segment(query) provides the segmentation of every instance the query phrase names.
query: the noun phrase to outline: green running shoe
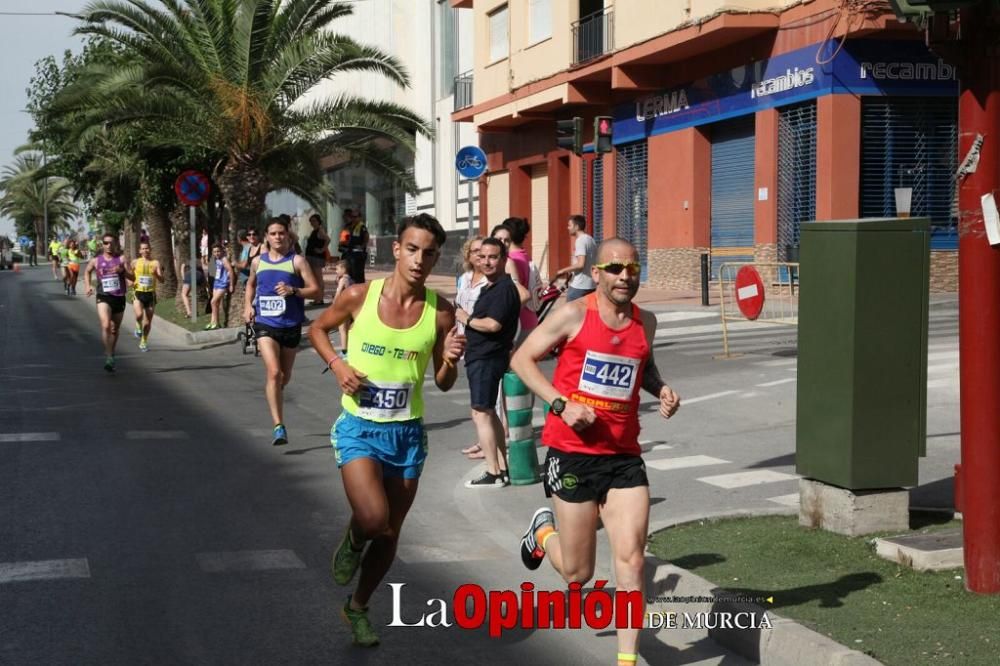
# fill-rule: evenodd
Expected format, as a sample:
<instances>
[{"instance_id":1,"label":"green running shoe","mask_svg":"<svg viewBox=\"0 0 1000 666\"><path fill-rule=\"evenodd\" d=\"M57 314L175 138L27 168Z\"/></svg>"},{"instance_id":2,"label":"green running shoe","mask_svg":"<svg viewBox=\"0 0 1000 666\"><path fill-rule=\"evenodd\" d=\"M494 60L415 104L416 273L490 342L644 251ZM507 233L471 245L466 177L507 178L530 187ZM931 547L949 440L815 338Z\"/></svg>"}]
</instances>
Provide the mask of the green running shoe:
<instances>
[{"instance_id":1,"label":"green running shoe","mask_svg":"<svg viewBox=\"0 0 1000 666\"><path fill-rule=\"evenodd\" d=\"M104 370L110 373L113 373L115 369L115 360L113 356L108 356L105 361Z\"/></svg>"},{"instance_id":2,"label":"green running shoe","mask_svg":"<svg viewBox=\"0 0 1000 666\"><path fill-rule=\"evenodd\" d=\"M379 644L379 639L372 626L368 618L368 609L360 610L354 610L350 608L351 596L349 595L341 613L345 621L350 625L354 644L363 647L373 647Z\"/></svg>"},{"instance_id":3,"label":"green running shoe","mask_svg":"<svg viewBox=\"0 0 1000 666\"><path fill-rule=\"evenodd\" d=\"M363 548L356 551L352 546L350 535L350 527L348 528L341 543L338 547L334 554L331 565L333 577L336 583L343 586L349 584L353 578L360 564L363 552Z\"/></svg>"}]
</instances>

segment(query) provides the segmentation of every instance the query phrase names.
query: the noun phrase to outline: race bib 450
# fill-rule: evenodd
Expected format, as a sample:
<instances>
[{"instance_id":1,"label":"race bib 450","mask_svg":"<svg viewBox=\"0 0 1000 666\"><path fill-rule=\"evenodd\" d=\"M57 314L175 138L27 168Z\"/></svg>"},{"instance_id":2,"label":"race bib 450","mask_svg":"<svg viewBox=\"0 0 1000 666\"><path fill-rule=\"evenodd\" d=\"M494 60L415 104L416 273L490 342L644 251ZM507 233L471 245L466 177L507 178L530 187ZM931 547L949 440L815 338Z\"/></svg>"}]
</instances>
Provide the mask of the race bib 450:
<instances>
[{"instance_id":1,"label":"race bib 450","mask_svg":"<svg viewBox=\"0 0 1000 666\"><path fill-rule=\"evenodd\" d=\"M640 360L632 358L588 351L584 361L578 387L580 391L593 395L621 401L625 401L631 399L636 384Z\"/></svg>"},{"instance_id":2,"label":"race bib 450","mask_svg":"<svg viewBox=\"0 0 1000 666\"><path fill-rule=\"evenodd\" d=\"M372 385L363 386L359 394L359 409L357 415L363 418L387 420L407 420L411 418L411 405L410 401L412 385L403 383L384 383L378 386Z\"/></svg>"}]
</instances>

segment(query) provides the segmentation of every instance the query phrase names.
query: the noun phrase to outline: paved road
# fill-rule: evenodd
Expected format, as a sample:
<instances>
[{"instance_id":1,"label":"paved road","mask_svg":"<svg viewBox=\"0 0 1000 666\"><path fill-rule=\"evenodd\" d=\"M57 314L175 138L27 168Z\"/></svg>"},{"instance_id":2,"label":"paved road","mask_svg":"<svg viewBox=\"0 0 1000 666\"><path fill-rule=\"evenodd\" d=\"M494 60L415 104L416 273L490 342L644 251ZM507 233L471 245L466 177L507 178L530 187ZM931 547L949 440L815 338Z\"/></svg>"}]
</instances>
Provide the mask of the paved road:
<instances>
[{"instance_id":1,"label":"paved road","mask_svg":"<svg viewBox=\"0 0 1000 666\"><path fill-rule=\"evenodd\" d=\"M154 331L149 354L139 354L132 338L121 339L118 372L108 377L100 368L103 359L92 304L62 296L50 273L40 269L0 277L0 495L0 664L182 664L440 663L443 654L484 664L607 663L615 648L611 631L517 631L492 640L480 629L382 628L383 645L371 652L353 648L336 612L346 594L328 576L329 557L347 523L346 503L327 439L340 396L312 350L302 349L287 400L290 447L272 449L259 361L230 346L194 351L173 347ZM735 334L737 358L721 361L717 323L707 312L660 307L657 361L687 403L675 419L665 424L651 409L642 419L654 501L652 523L663 526L686 517L751 509L787 511L797 482L794 472L795 335L788 327L746 329ZM465 385L446 393L427 391L431 453L416 503L407 521L397 562L385 582L404 583L403 620L412 621L426 611L427 599L449 598L462 583L475 582L487 589L515 589L526 579L543 589L561 589L561 581L546 567L528 574L517 558L517 540L531 511L544 501L539 486L472 492L461 484L477 470L457 452L472 438ZM945 299L932 312L929 432L931 455L922 466L922 489L928 497L946 497L950 465L957 459L957 347L954 302ZM641 654L646 663L743 663L696 632L645 634ZM390 592L386 586L372 603L375 626L391 621ZM611 578L603 544L598 576ZM651 569L657 591L671 585Z\"/></svg>"}]
</instances>

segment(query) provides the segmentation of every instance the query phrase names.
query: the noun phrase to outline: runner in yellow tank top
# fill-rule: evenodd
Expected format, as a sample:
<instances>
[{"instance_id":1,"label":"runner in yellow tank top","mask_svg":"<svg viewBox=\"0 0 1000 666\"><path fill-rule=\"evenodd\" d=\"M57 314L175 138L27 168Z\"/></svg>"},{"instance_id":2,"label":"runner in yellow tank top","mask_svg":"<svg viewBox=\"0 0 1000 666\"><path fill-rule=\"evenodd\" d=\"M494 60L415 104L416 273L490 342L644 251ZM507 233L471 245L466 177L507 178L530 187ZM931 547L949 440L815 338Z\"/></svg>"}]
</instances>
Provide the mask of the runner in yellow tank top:
<instances>
[{"instance_id":1,"label":"runner in yellow tank top","mask_svg":"<svg viewBox=\"0 0 1000 666\"><path fill-rule=\"evenodd\" d=\"M151 247L149 242L141 242L139 248L140 257L133 264L135 276L133 304L136 322L134 336L140 340L139 347L140 351L144 352L148 351L148 339L156 305L156 282L164 280L159 261L151 259Z\"/></svg>"},{"instance_id":2,"label":"runner in yellow tank top","mask_svg":"<svg viewBox=\"0 0 1000 666\"><path fill-rule=\"evenodd\" d=\"M393 561L401 525L414 499L427 450L423 416L422 385L427 364L433 358L435 383L443 392L451 389L457 377L456 364L464 352L465 338L456 329L453 306L424 285L438 258L447 236L436 219L425 214L403 219L393 249L396 265L391 277L348 287L310 327L311 344L335 375L343 392L342 411L330 434L350 505L356 509L332 563L335 582L347 586L359 567L367 543L367 553L358 584L341 611L351 628L355 644L374 647L379 641L367 617L367 602ZM329 340L330 333L351 318L354 322L348 350L349 363L338 356Z\"/></svg>"}]
</instances>

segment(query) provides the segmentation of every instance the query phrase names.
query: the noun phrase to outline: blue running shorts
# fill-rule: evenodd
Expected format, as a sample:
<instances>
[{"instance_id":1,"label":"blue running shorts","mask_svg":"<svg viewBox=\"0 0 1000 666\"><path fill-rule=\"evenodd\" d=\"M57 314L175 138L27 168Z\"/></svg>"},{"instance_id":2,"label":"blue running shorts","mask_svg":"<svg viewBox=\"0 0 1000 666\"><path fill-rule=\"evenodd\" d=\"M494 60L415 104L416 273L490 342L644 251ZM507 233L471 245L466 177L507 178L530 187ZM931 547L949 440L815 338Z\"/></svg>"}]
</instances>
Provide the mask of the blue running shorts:
<instances>
[{"instance_id":1,"label":"blue running shorts","mask_svg":"<svg viewBox=\"0 0 1000 666\"><path fill-rule=\"evenodd\" d=\"M339 468L358 458L369 458L381 464L384 477L391 478L416 479L420 477L428 449L426 433L421 418L398 422L375 422L355 416L347 412L342 412L331 429L331 441Z\"/></svg>"}]
</instances>

